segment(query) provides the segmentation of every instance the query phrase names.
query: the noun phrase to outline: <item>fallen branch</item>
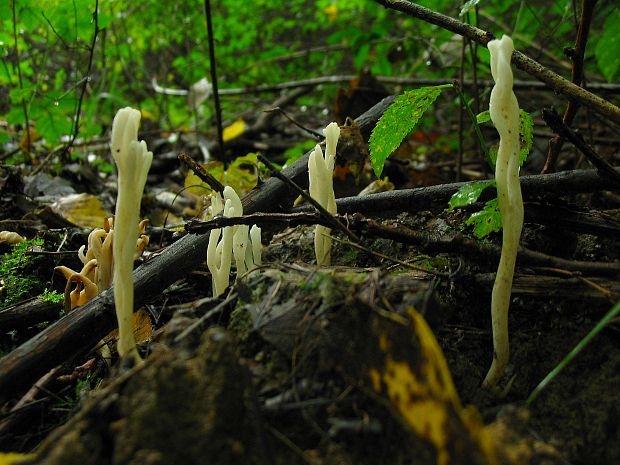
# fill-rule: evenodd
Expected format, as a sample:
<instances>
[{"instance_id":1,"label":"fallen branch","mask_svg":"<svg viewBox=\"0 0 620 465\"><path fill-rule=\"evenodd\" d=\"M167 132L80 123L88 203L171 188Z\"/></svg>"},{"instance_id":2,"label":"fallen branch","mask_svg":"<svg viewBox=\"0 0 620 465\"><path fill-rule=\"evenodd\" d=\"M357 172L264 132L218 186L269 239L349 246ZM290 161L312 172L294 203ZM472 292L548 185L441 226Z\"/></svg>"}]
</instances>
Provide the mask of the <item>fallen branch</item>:
<instances>
[{"instance_id":1,"label":"fallen branch","mask_svg":"<svg viewBox=\"0 0 620 465\"><path fill-rule=\"evenodd\" d=\"M404 189L353 197L341 198L336 200L338 212L342 214L349 213L383 214L384 212L405 211L421 211L439 206L446 209L449 198L467 183L463 182L410 189ZM541 196L550 195L560 196L579 193L586 193L607 190L617 189L617 183L610 178L608 174L594 170L582 170L566 171L544 175L521 176L521 188L524 199L533 199ZM481 195L480 200L490 199L495 193L495 189L489 188ZM312 209L306 205L291 209L291 212L306 212ZM614 170L620 174L620 167Z\"/></svg>"}]
</instances>

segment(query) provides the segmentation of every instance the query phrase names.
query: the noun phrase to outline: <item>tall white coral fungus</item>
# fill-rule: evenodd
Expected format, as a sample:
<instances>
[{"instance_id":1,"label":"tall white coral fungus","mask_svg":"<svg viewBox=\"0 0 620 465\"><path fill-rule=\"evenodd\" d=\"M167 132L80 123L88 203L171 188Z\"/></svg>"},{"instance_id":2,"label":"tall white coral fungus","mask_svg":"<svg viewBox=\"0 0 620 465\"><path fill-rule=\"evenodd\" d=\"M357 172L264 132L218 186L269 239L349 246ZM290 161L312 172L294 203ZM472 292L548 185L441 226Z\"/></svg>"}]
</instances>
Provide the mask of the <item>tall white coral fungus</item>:
<instances>
[{"instance_id":1,"label":"tall white coral fungus","mask_svg":"<svg viewBox=\"0 0 620 465\"><path fill-rule=\"evenodd\" d=\"M333 187L333 173L334 169L337 143L340 135L340 129L336 123L332 121L324 130L324 134L326 138L326 149L324 157L319 145L316 146L314 151L310 155L308 161L309 185L310 196L330 213L336 214L336 205ZM329 266L331 263L331 246L332 240L330 236L331 228L320 225L316 225L314 240L315 248L315 253L318 266Z\"/></svg>"},{"instance_id":2,"label":"tall white coral fungus","mask_svg":"<svg viewBox=\"0 0 620 465\"><path fill-rule=\"evenodd\" d=\"M508 312L517 253L524 217L523 204L519 179L519 106L513 90L513 76L510 63L514 47L512 39L504 34L501 40L492 40L488 45L491 57L491 71L495 84L492 90L490 100L490 116L500 135L500 141L496 163L495 175L498 195L498 204L502 219L503 236L501 257L492 293L492 301L491 305L494 353L491 367L483 382L483 387L492 388L499 381L509 361Z\"/></svg>"},{"instance_id":3,"label":"tall white coral fungus","mask_svg":"<svg viewBox=\"0 0 620 465\"><path fill-rule=\"evenodd\" d=\"M118 111L113 122L111 142L111 150L118 169L118 191L114 225L114 236L113 247L114 267L113 278L115 305L119 328L118 351L121 357L130 355L139 360L132 329L132 318L134 307L133 266L136 244L139 234L138 224L141 200L153 155L148 149L145 142L137 140L138 128L141 116L138 110L127 107Z\"/></svg>"}]
</instances>

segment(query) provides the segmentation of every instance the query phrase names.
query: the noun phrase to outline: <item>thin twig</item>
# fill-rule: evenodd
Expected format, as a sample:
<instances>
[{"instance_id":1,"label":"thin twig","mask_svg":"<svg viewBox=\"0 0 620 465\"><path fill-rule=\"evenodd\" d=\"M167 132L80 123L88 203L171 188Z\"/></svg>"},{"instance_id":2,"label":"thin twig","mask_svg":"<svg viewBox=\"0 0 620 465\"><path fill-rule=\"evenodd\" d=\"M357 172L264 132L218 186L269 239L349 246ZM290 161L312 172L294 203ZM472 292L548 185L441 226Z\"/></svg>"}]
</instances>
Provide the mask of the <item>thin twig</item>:
<instances>
[{"instance_id":1,"label":"thin twig","mask_svg":"<svg viewBox=\"0 0 620 465\"><path fill-rule=\"evenodd\" d=\"M355 75L335 75L333 76L322 76L300 80L296 80L277 84L269 84L236 88L219 89L218 96L233 96L262 93L272 93L294 88L333 84L334 85L350 81L359 77ZM380 83L402 86L437 86L451 83L452 79L437 79L388 76L375 76ZM544 91L548 90L548 85L543 82L531 80L514 80L513 89L538 90ZM185 96L189 93L187 89L177 89L162 87L153 77L151 84L154 91L161 94L177 96ZM614 83L592 83L587 86L593 90L616 94L620 93L620 84ZM475 86L490 87L494 84L492 80L479 80L475 81L466 79L462 83L463 87L470 87Z\"/></svg>"},{"instance_id":2,"label":"thin twig","mask_svg":"<svg viewBox=\"0 0 620 465\"><path fill-rule=\"evenodd\" d=\"M219 99L218 84L216 68L215 50L213 32L211 13L210 0L204 0L204 5L208 38L209 48L210 71L214 102L217 128L217 135L218 145L220 150L221 158L225 166L227 165L227 158L224 149L223 133L221 112L221 108Z\"/></svg>"},{"instance_id":3,"label":"thin twig","mask_svg":"<svg viewBox=\"0 0 620 465\"><path fill-rule=\"evenodd\" d=\"M225 307L233 301L237 297L237 293L230 293L226 298L226 299L219 303L214 307L210 309L202 316L193 323L174 338L173 343L176 344L180 343L182 340L194 332L204 330L205 324L210 318L224 310Z\"/></svg>"},{"instance_id":4,"label":"thin twig","mask_svg":"<svg viewBox=\"0 0 620 465\"><path fill-rule=\"evenodd\" d=\"M20 90L23 91L23 81L20 62L21 64L20 54L18 45L17 34L16 9L16 0L12 0L11 5L12 9L13 29L14 48L15 48L16 66L18 74L18 81ZM26 134L26 152L30 154L31 137L30 136L30 128L28 110L23 92L21 98L22 109L24 116L24 121Z\"/></svg>"},{"instance_id":5,"label":"thin twig","mask_svg":"<svg viewBox=\"0 0 620 465\"><path fill-rule=\"evenodd\" d=\"M213 189L217 192L219 192L223 197L224 185L221 183L212 175L201 165L188 155L184 153L182 153L177 157L190 168L201 180L209 185Z\"/></svg>"},{"instance_id":6,"label":"thin twig","mask_svg":"<svg viewBox=\"0 0 620 465\"><path fill-rule=\"evenodd\" d=\"M429 269L417 266L412 264L390 256L384 254L373 250L360 244L347 241L336 238L332 238L337 242L346 245L348 245L375 257L383 259L404 267L407 268L440 277L448 278L451 275L448 273L444 273Z\"/></svg>"},{"instance_id":7,"label":"thin twig","mask_svg":"<svg viewBox=\"0 0 620 465\"><path fill-rule=\"evenodd\" d=\"M584 56L592 18L595 5L597 0L585 0L582 4L582 11L576 37L575 45L571 55L573 65L572 68L571 81L577 85L582 85L584 74ZM564 143L564 139L562 135L558 134L553 138L549 142L546 161L541 173L542 174L554 171L558 156ZM579 108L579 103L573 100L569 100L563 118L564 125L569 128Z\"/></svg>"},{"instance_id":8,"label":"thin twig","mask_svg":"<svg viewBox=\"0 0 620 465\"><path fill-rule=\"evenodd\" d=\"M185 224L185 230L189 233L195 233L202 234L212 230L231 226L242 225L258 225L262 227L269 225L283 225L290 227L301 225L318 224L326 226L330 226L334 223L318 213L313 212L307 213L258 213L236 217L217 216L207 221L192 220Z\"/></svg>"},{"instance_id":9,"label":"thin twig","mask_svg":"<svg viewBox=\"0 0 620 465\"><path fill-rule=\"evenodd\" d=\"M267 113L274 112L278 112L287 119L293 124L300 129L305 132L311 135L311 136L320 140L324 138L324 136L316 131L315 131L304 126L292 117L280 107L276 105L276 107L268 109L262 110Z\"/></svg>"},{"instance_id":10,"label":"thin twig","mask_svg":"<svg viewBox=\"0 0 620 465\"><path fill-rule=\"evenodd\" d=\"M605 160L584 140L582 136L568 127L555 110L545 108L542 113L542 117L547 124L557 135L560 140L568 140L577 147L600 172L614 181L620 187L620 173L617 172L610 163Z\"/></svg>"},{"instance_id":11,"label":"thin twig","mask_svg":"<svg viewBox=\"0 0 620 465\"><path fill-rule=\"evenodd\" d=\"M479 125L477 121L477 118L466 99L461 87L460 82L455 80L453 83L453 87L457 92L459 96L463 106L469 117L471 119L472 125L477 136L477 140L485 158L484 161L490 161L489 150Z\"/></svg>"},{"instance_id":12,"label":"thin twig","mask_svg":"<svg viewBox=\"0 0 620 465\"><path fill-rule=\"evenodd\" d=\"M90 81L90 75L91 73L96 43L99 32L98 11L99 0L95 0L95 7L93 12L94 30L89 50L88 64L85 75L86 77L83 81L77 104L75 116L75 123L72 131L71 138L64 149L62 155L64 159L78 136L81 112L83 100Z\"/></svg>"}]
</instances>

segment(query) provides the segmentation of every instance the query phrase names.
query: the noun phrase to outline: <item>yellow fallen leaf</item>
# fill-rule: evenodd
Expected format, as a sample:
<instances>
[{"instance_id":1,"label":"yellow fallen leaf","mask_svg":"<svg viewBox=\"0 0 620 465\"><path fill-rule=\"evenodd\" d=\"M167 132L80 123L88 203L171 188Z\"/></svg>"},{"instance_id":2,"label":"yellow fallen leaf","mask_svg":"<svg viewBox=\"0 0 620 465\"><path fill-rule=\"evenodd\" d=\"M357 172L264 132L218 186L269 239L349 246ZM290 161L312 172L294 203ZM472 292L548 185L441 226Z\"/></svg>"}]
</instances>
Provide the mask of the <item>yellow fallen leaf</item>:
<instances>
[{"instance_id":1,"label":"yellow fallen leaf","mask_svg":"<svg viewBox=\"0 0 620 465\"><path fill-rule=\"evenodd\" d=\"M223 134L223 142L227 142L236 138L240 136L245 132L247 125L243 119L239 119L233 123L225 128L224 127Z\"/></svg>"},{"instance_id":2,"label":"yellow fallen leaf","mask_svg":"<svg viewBox=\"0 0 620 465\"><path fill-rule=\"evenodd\" d=\"M83 193L81 194L74 194L63 197L54 202L51 207L62 216L73 223L81 227L91 227L93 228L100 227L104 219L112 215L104 209L100 200L91 194Z\"/></svg>"},{"instance_id":3,"label":"yellow fallen leaf","mask_svg":"<svg viewBox=\"0 0 620 465\"><path fill-rule=\"evenodd\" d=\"M184 186L188 192L198 196L209 195L213 191L209 185L201 180L201 178L195 174L193 170L189 170L184 181ZM218 180L218 181L223 182L224 178L224 172L223 163L219 161L212 161L202 165L206 171Z\"/></svg>"},{"instance_id":4,"label":"yellow fallen leaf","mask_svg":"<svg viewBox=\"0 0 620 465\"><path fill-rule=\"evenodd\" d=\"M149 313L142 308L141 308L132 314L132 329L136 343L137 344L141 344L147 342L152 338L153 328ZM114 329L103 339L107 342L111 339L118 339L118 329Z\"/></svg>"},{"instance_id":5,"label":"yellow fallen leaf","mask_svg":"<svg viewBox=\"0 0 620 465\"><path fill-rule=\"evenodd\" d=\"M11 452L5 453L0 452L0 465L18 465L22 462L28 462L35 457L33 454L24 454Z\"/></svg>"},{"instance_id":6,"label":"yellow fallen leaf","mask_svg":"<svg viewBox=\"0 0 620 465\"><path fill-rule=\"evenodd\" d=\"M491 437L475 408L462 406L445 359L434 335L424 319L413 307L408 310L409 330L404 326L396 330L380 320L371 323L378 355L367 368L372 390L387 398L394 412L403 419L415 436L432 445L435 452L435 465L448 465L459 462L457 458L480 451L483 464L496 464L496 457Z\"/></svg>"}]
</instances>

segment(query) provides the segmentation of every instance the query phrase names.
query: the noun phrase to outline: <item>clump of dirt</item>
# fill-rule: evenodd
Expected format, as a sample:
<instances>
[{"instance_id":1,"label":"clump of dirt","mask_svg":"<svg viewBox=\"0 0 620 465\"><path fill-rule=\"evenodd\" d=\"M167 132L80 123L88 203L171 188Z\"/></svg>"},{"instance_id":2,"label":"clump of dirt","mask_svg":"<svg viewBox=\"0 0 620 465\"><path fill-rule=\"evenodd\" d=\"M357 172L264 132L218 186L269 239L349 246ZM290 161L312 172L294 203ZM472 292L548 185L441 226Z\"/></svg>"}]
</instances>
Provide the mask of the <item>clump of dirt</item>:
<instances>
[{"instance_id":1,"label":"clump of dirt","mask_svg":"<svg viewBox=\"0 0 620 465\"><path fill-rule=\"evenodd\" d=\"M254 433L252 415L248 414L246 399L249 378L239 364L230 336L221 329L213 328L205 333L198 349L193 355L161 346L144 364L121 376L95 395L69 423L58 430L44 442L38 453L37 463L51 464L137 464L206 463L230 464L243 463L264 463L260 443Z\"/></svg>"}]
</instances>

